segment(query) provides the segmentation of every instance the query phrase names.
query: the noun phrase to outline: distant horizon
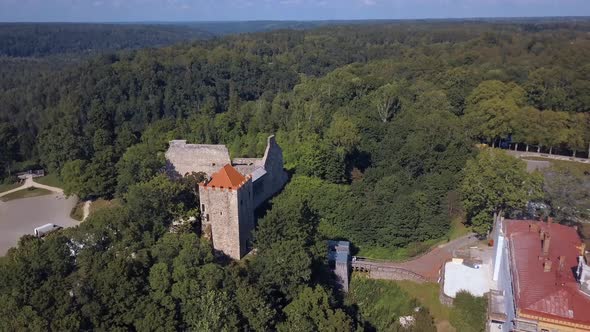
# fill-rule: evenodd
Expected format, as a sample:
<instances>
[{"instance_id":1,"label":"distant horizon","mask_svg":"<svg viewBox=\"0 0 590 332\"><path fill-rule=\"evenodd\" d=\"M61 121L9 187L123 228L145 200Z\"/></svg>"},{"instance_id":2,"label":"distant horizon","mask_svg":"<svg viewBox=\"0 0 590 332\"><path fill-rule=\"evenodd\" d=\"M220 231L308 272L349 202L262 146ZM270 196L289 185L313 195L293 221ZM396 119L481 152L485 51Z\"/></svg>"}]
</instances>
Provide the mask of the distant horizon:
<instances>
[{"instance_id":1,"label":"distant horizon","mask_svg":"<svg viewBox=\"0 0 590 332\"><path fill-rule=\"evenodd\" d=\"M240 23L263 22L381 22L404 21L435 21L488 20L515 20L522 19L526 20L545 19L586 19L590 20L590 15L581 15L577 16L494 16L455 17L441 18L434 17L414 18L365 18L343 19L262 19L226 20L222 19L218 20L148 20L126 21L34 21L0 21L0 24L61 24L152 24L168 24L191 23Z\"/></svg>"},{"instance_id":2,"label":"distant horizon","mask_svg":"<svg viewBox=\"0 0 590 332\"><path fill-rule=\"evenodd\" d=\"M590 1L584 0L74 0L0 0L0 23L115 23L140 22L240 22L263 21L336 21L458 19L584 17L590 16Z\"/></svg>"}]
</instances>

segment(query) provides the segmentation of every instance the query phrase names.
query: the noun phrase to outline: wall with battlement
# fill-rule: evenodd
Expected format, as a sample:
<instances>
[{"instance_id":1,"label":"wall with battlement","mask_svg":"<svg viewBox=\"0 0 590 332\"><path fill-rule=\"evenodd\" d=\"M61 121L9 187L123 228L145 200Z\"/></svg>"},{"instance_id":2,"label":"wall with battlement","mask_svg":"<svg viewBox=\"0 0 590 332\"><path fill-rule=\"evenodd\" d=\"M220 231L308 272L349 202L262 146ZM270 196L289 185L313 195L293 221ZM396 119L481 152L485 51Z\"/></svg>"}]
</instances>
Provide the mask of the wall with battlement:
<instances>
[{"instance_id":1,"label":"wall with battlement","mask_svg":"<svg viewBox=\"0 0 590 332\"><path fill-rule=\"evenodd\" d=\"M274 136L269 136L267 146L262 162L267 173L257 180L254 186L255 190L254 194L255 198L254 200L255 206L258 206L269 199L283 188L288 180L288 175L284 169L283 153Z\"/></svg>"},{"instance_id":2,"label":"wall with battlement","mask_svg":"<svg viewBox=\"0 0 590 332\"><path fill-rule=\"evenodd\" d=\"M227 164L231 163L229 153L225 145L186 144L186 140L174 140L169 143L169 148L165 154L166 160L166 168L168 175L174 178L182 177L193 172L203 172L210 176Z\"/></svg>"}]
</instances>

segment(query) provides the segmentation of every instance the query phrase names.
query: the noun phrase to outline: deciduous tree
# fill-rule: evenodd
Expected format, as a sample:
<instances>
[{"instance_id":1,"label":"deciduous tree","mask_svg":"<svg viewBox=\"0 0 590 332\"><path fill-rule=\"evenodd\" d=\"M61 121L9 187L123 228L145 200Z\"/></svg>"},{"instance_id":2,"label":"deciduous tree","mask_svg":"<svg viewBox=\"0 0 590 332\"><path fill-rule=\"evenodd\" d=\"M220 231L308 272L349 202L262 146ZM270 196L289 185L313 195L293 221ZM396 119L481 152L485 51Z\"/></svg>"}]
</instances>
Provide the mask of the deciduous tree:
<instances>
[{"instance_id":1,"label":"deciduous tree","mask_svg":"<svg viewBox=\"0 0 590 332\"><path fill-rule=\"evenodd\" d=\"M536 173L531 174L526 171L526 164L522 161L508 155L503 151L491 149L483 149L474 160L468 160L461 183L462 201L470 222L477 233L486 234L492 227L492 214L502 215L510 209L523 209L529 201L542 198L542 177Z\"/></svg>"}]
</instances>

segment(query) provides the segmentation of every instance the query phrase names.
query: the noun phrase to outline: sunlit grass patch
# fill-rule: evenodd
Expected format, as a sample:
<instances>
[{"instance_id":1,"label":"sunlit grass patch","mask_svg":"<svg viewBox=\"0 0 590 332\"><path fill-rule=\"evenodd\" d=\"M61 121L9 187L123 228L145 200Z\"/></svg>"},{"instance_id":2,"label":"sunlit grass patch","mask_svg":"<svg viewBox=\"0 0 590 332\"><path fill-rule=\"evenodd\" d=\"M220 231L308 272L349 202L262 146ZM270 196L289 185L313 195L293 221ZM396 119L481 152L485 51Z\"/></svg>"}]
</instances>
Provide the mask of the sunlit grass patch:
<instances>
[{"instance_id":1,"label":"sunlit grass patch","mask_svg":"<svg viewBox=\"0 0 590 332\"><path fill-rule=\"evenodd\" d=\"M20 190L10 194L0 197L0 201L1 200L5 202L18 199L34 197L49 195L54 193L50 191L45 189L35 188L28 188L26 189Z\"/></svg>"}]
</instances>

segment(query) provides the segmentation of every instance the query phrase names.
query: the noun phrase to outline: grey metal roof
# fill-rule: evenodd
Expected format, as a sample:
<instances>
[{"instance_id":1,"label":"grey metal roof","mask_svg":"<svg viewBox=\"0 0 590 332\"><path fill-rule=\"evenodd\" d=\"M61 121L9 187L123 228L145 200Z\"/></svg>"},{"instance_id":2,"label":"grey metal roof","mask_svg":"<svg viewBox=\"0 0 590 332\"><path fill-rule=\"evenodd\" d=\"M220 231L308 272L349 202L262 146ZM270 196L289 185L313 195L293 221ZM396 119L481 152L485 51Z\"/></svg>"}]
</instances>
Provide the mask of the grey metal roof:
<instances>
[{"instance_id":1,"label":"grey metal roof","mask_svg":"<svg viewBox=\"0 0 590 332\"><path fill-rule=\"evenodd\" d=\"M350 242L346 241L339 241L329 240L328 243L328 247L340 252L340 251L344 251L349 252L350 250Z\"/></svg>"},{"instance_id":2,"label":"grey metal roof","mask_svg":"<svg viewBox=\"0 0 590 332\"><path fill-rule=\"evenodd\" d=\"M266 170L262 167L258 167L251 173L253 182L257 180L266 174L267 174Z\"/></svg>"},{"instance_id":3,"label":"grey metal roof","mask_svg":"<svg viewBox=\"0 0 590 332\"><path fill-rule=\"evenodd\" d=\"M346 241L338 241L328 240L328 260L330 261L343 262L347 262L349 258L350 250L350 242Z\"/></svg>"}]
</instances>

